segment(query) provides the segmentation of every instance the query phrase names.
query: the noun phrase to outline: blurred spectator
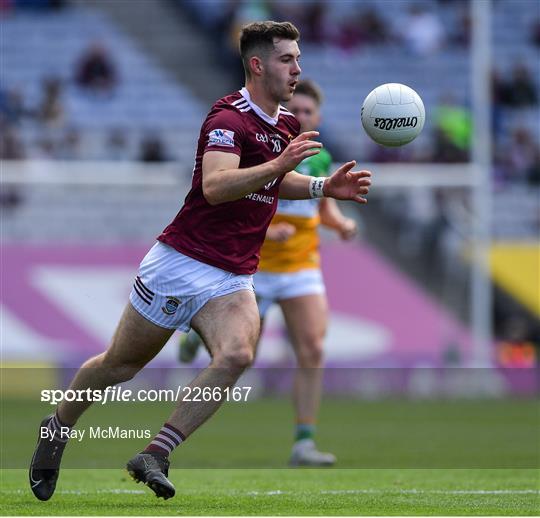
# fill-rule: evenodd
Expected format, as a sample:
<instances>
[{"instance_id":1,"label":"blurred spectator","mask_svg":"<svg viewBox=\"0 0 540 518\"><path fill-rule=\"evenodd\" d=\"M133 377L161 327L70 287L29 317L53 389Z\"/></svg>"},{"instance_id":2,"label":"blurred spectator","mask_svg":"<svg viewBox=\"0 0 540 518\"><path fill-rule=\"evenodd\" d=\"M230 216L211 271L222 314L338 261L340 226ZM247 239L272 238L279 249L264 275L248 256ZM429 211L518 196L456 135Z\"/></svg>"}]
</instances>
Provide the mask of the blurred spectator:
<instances>
[{"instance_id":1,"label":"blurred spectator","mask_svg":"<svg viewBox=\"0 0 540 518\"><path fill-rule=\"evenodd\" d=\"M458 46L463 47L469 47L470 45L472 30L472 21L469 8L467 4L464 9L462 9L458 17L457 22L453 28L450 37L451 43Z\"/></svg>"},{"instance_id":2,"label":"blurred spectator","mask_svg":"<svg viewBox=\"0 0 540 518\"><path fill-rule=\"evenodd\" d=\"M433 54L439 50L442 46L444 41L444 30L442 24L437 15L427 9L425 5L421 4L414 4L410 6L408 15L403 19L398 21L397 34L414 53L420 55L428 55Z\"/></svg>"},{"instance_id":3,"label":"blurred spectator","mask_svg":"<svg viewBox=\"0 0 540 518\"><path fill-rule=\"evenodd\" d=\"M12 125L17 124L26 116L30 115L30 111L25 106L22 92L17 88L10 89L0 89L0 116L3 122Z\"/></svg>"},{"instance_id":4,"label":"blurred spectator","mask_svg":"<svg viewBox=\"0 0 540 518\"><path fill-rule=\"evenodd\" d=\"M329 36L330 28L328 17L329 7L328 2L322 2L315 0L298 1L282 0L270 2L269 6L271 9L271 18L280 21L286 20L291 22L301 29L301 34L302 41L317 44L324 44Z\"/></svg>"},{"instance_id":5,"label":"blurred spectator","mask_svg":"<svg viewBox=\"0 0 540 518\"><path fill-rule=\"evenodd\" d=\"M26 157L24 146L15 129L0 121L0 160L24 160ZM11 212L21 203L22 199L20 192L16 185L12 185L3 181L2 188L0 191L0 209L2 212L2 217L5 217L5 211Z\"/></svg>"},{"instance_id":6,"label":"blurred spectator","mask_svg":"<svg viewBox=\"0 0 540 518\"><path fill-rule=\"evenodd\" d=\"M507 319L505 323L504 336L502 341L497 344L497 358L500 365L504 367L515 368L527 368L534 367L537 362L537 353L533 341L530 339L531 331L527 322L523 317L514 316Z\"/></svg>"},{"instance_id":7,"label":"blurred spectator","mask_svg":"<svg viewBox=\"0 0 540 518\"><path fill-rule=\"evenodd\" d=\"M347 20L346 18L339 27L334 38L334 43L345 51L353 49L359 45L362 39L362 35L356 19Z\"/></svg>"},{"instance_id":8,"label":"blurred spectator","mask_svg":"<svg viewBox=\"0 0 540 518\"><path fill-rule=\"evenodd\" d=\"M472 126L472 120L470 112L465 108L456 104L451 95L447 95L435 110L435 119L434 138L435 146L433 160L440 162L462 162L468 160L471 142Z\"/></svg>"},{"instance_id":9,"label":"blurred spectator","mask_svg":"<svg viewBox=\"0 0 540 518\"><path fill-rule=\"evenodd\" d=\"M494 105L504 105L508 104L510 94L508 90L508 84L503 79L499 70L493 69L491 77L491 85L492 101Z\"/></svg>"},{"instance_id":10,"label":"blurred spectator","mask_svg":"<svg viewBox=\"0 0 540 518\"><path fill-rule=\"evenodd\" d=\"M461 149L454 143L449 135L440 128L435 128L433 138L434 143L433 156L433 162L452 163L466 162L470 159L467 150Z\"/></svg>"},{"instance_id":11,"label":"blurred spectator","mask_svg":"<svg viewBox=\"0 0 540 518\"><path fill-rule=\"evenodd\" d=\"M61 140L56 153L56 158L67 160L80 160L84 159L84 155L82 147L82 138L78 128L72 127L67 130L63 136L62 140Z\"/></svg>"},{"instance_id":12,"label":"blurred spectator","mask_svg":"<svg viewBox=\"0 0 540 518\"><path fill-rule=\"evenodd\" d=\"M0 16L11 11L13 9L14 5L14 0L0 0Z\"/></svg>"},{"instance_id":13,"label":"blurred spectator","mask_svg":"<svg viewBox=\"0 0 540 518\"><path fill-rule=\"evenodd\" d=\"M150 163L163 162L168 160L164 147L164 145L159 135L153 134L145 137L141 142L139 159L140 161Z\"/></svg>"},{"instance_id":14,"label":"blurred spectator","mask_svg":"<svg viewBox=\"0 0 540 518\"><path fill-rule=\"evenodd\" d=\"M529 184L533 186L540 186L540 145L536 145L536 153L533 162L529 167L527 171L527 179ZM540 206L539 208L539 217L540 215Z\"/></svg>"},{"instance_id":15,"label":"blurred spectator","mask_svg":"<svg viewBox=\"0 0 540 518\"><path fill-rule=\"evenodd\" d=\"M11 212L18 206L22 203L22 197L19 190L16 186L7 184L9 185L4 185L0 191L0 208L2 211L2 216L5 216L5 212L7 211Z\"/></svg>"},{"instance_id":16,"label":"blurred spectator","mask_svg":"<svg viewBox=\"0 0 540 518\"><path fill-rule=\"evenodd\" d=\"M2 125L0 135L0 158L4 160L21 160L26 158L25 150L22 141L14 128L6 125Z\"/></svg>"},{"instance_id":17,"label":"blurred spectator","mask_svg":"<svg viewBox=\"0 0 540 518\"><path fill-rule=\"evenodd\" d=\"M515 65L513 71L512 78L505 84L506 96L504 104L514 107L521 107L533 105L537 105L538 101L537 88L528 68L523 63Z\"/></svg>"},{"instance_id":18,"label":"blurred spectator","mask_svg":"<svg viewBox=\"0 0 540 518\"><path fill-rule=\"evenodd\" d=\"M364 43L384 43L388 38L388 29L385 22L379 15L375 9L371 8L368 8L360 13L359 20L362 34Z\"/></svg>"},{"instance_id":19,"label":"blurred spectator","mask_svg":"<svg viewBox=\"0 0 540 518\"><path fill-rule=\"evenodd\" d=\"M304 6L302 10L303 20L298 22L302 27L302 40L308 42L320 44L324 43L328 31L326 18L328 6L326 2L320 2L316 1Z\"/></svg>"},{"instance_id":20,"label":"blurred spectator","mask_svg":"<svg viewBox=\"0 0 540 518\"><path fill-rule=\"evenodd\" d=\"M533 23L531 31L531 40L532 44L538 47L540 47L540 17L533 22Z\"/></svg>"},{"instance_id":21,"label":"blurred spectator","mask_svg":"<svg viewBox=\"0 0 540 518\"><path fill-rule=\"evenodd\" d=\"M76 66L75 80L80 87L97 94L110 94L114 89L118 81L116 68L107 49L99 43L94 43L84 52Z\"/></svg>"},{"instance_id":22,"label":"blurred spectator","mask_svg":"<svg viewBox=\"0 0 540 518\"><path fill-rule=\"evenodd\" d=\"M57 159L58 147L52 137L44 135L39 139L37 143L37 147L33 150L33 154L32 159L41 160L52 160Z\"/></svg>"},{"instance_id":23,"label":"blurred spectator","mask_svg":"<svg viewBox=\"0 0 540 518\"><path fill-rule=\"evenodd\" d=\"M336 36L336 42L342 49L347 50L360 45L383 43L387 38L387 30L386 25L375 9L371 8L367 8L356 12L351 16L346 17L340 26Z\"/></svg>"},{"instance_id":24,"label":"blurred spectator","mask_svg":"<svg viewBox=\"0 0 540 518\"><path fill-rule=\"evenodd\" d=\"M59 9L65 6L67 0L12 0L12 4L19 9L34 9L39 10Z\"/></svg>"},{"instance_id":25,"label":"blurred spectator","mask_svg":"<svg viewBox=\"0 0 540 518\"><path fill-rule=\"evenodd\" d=\"M119 128L117 128L110 131L106 139L105 148L104 159L108 160L117 161L127 160L131 157L128 156L128 143L125 131Z\"/></svg>"},{"instance_id":26,"label":"blurred spectator","mask_svg":"<svg viewBox=\"0 0 540 518\"><path fill-rule=\"evenodd\" d=\"M42 97L38 109L38 118L44 123L49 126L60 126L64 121L64 109L61 98L62 94L62 86L61 81L57 78L46 78L42 84Z\"/></svg>"},{"instance_id":27,"label":"blurred spectator","mask_svg":"<svg viewBox=\"0 0 540 518\"><path fill-rule=\"evenodd\" d=\"M501 158L506 180L520 183L524 183L530 180L530 176L534 176L534 169L539 166L537 163L539 151L539 144L534 140L527 128L519 127L514 130L511 142L508 148L503 150Z\"/></svg>"}]
</instances>

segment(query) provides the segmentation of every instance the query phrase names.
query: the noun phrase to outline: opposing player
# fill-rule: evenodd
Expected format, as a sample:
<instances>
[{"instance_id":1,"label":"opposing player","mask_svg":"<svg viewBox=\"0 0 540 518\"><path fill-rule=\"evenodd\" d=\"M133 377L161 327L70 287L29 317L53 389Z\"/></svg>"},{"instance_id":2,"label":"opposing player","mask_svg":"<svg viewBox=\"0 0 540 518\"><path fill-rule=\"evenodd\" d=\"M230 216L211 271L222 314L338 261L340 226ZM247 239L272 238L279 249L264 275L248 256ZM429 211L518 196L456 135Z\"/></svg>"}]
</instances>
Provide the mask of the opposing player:
<instances>
[{"instance_id":1,"label":"opposing player","mask_svg":"<svg viewBox=\"0 0 540 518\"><path fill-rule=\"evenodd\" d=\"M365 203L371 175L368 171L352 172L354 162L348 162L327 179L310 178L293 171L305 158L318 154L322 145L314 140L318 132L299 133L299 124L295 117L278 103L291 99L300 74L298 41L300 32L290 23L261 22L247 25L241 32L240 51L246 73L246 87L215 102L201 128L191 188L180 211L142 261L129 300L107 351L86 361L70 383L71 390L98 390L130 379L158 354L175 329L187 331L192 327L202 336L212 355L212 362L190 384L191 389L208 387L214 393L232 386L252 361L260 327L259 315L252 286L252 275L257 269L260 248L276 207L278 195L291 200L325 196ZM207 401L179 400L167 421L144 451L134 456L126 465L134 480L145 482L158 497L171 498L176 490L168 478L169 454L219 409L223 398L217 397ZM51 435L52 439L39 439L29 469L30 485L37 499L48 500L54 492L67 435ZM71 429L92 401L61 401L54 415L43 419L41 426L55 432Z\"/></svg>"},{"instance_id":2,"label":"opposing player","mask_svg":"<svg viewBox=\"0 0 540 518\"><path fill-rule=\"evenodd\" d=\"M262 326L267 311L274 302L279 303L286 323L288 333L296 355L298 366L295 376L293 395L296 418L295 441L289 463L294 466L326 466L336 463L333 454L318 452L313 439L321 392L321 370L323 359L323 345L327 324L327 304L324 284L320 268L318 228L320 223L336 231L344 240L353 237L357 230L355 220L344 217L334 199L324 198L308 200L280 200L274 217L267 231L261 254L258 273L253 276ZM310 81L306 80L298 82L293 97L287 106L300 123L302 132L313 131L319 127L322 95L317 85ZM296 168L297 172L315 178L328 176L332 160L330 154L322 148L320 153L307 158ZM180 361L191 362L194 358L201 341L198 334L193 330L181 337L180 352Z\"/></svg>"}]
</instances>

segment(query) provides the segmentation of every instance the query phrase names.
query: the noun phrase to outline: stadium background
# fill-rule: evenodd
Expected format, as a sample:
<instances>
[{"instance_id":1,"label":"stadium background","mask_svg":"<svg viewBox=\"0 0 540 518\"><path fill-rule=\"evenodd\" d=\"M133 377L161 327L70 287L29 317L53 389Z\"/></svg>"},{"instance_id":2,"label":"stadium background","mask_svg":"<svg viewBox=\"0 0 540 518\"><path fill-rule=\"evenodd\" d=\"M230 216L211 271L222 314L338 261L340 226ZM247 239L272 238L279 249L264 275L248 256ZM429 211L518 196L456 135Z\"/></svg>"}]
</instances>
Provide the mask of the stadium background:
<instances>
[{"instance_id":1,"label":"stadium background","mask_svg":"<svg viewBox=\"0 0 540 518\"><path fill-rule=\"evenodd\" d=\"M361 164L371 163L375 174L369 208L343 207L360 223L360 239L345 245L323 232L323 258L332 315L327 347L328 364L388 367L471 366L470 247L474 207L469 188L442 186L463 171L471 156L471 17L468 1L263 2L165 1L127 3L120 1L3 0L2 5L1 153L2 161L2 340L4 360L52 361L71 366L107 345L126 298L136 266L154 238L179 209L190 181L194 149L200 124L213 100L243 84L233 36L244 22L259 19L291 19L302 29L302 74L319 82L325 91L322 137L336 162L354 158ZM539 252L540 218L539 83L540 15L537 1L493 1L493 96L492 225L493 336L487 365L533 366L538 358L540 303ZM427 110L426 128L416 142L401 149L384 149L370 142L360 126L359 110L363 98L376 84L401 81L420 92ZM259 355L259 365L284 365L291 357L275 310ZM434 164L428 184L412 180L415 166L403 170L397 185L376 179L378 169L403 163ZM174 347L168 346L158 361L174 362Z\"/></svg>"},{"instance_id":2,"label":"stadium background","mask_svg":"<svg viewBox=\"0 0 540 518\"><path fill-rule=\"evenodd\" d=\"M69 444L64 465L84 469L66 471L52 507L44 508L28 495L24 472L34 444L34 426L51 407L38 401L40 389L64 386L83 359L105 349L127 298L138 263L155 238L180 207L189 186L197 136L203 117L214 100L243 85L233 36L242 24L257 19L290 19L300 27L303 75L320 83L324 90L322 138L337 163L353 158L373 168L374 180L367 208L343 204L343 210L358 221L361 231L355 242L344 244L323 230L322 254L331 312L327 349L326 393L318 439L339 457L339 468L362 468L298 474L281 470L191 470L173 475L182 480L181 512L192 514L251 513L388 514L538 514L538 372L540 300L540 116L540 7L535 0L493 0L491 12L493 70L490 108L493 144L489 178L490 214L479 214L472 191L470 160L473 154L471 13L469 1L364 0L360 2L121 0L0 0L1 42L0 114L1 198L1 276L2 418L1 465L12 473L3 479L0 500L10 514L170 514L172 507L157 508L118 473L135 448L133 441ZM292 433L292 411L287 397L261 398L250 405L228 405L183 448L176 467L278 468L285 464ZM384 82L402 82L416 89L424 100L428 121L419 139L402 149L384 149L370 142L360 126L360 103L371 89ZM294 363L277 309L271 314L256 365L244 382L260 388L259 395L287 394ZM489 224L490 287L493 295L492 326L479 363L473 319L472 290L475 225L484 216ZM112 405L92 408L80 424L159 425L171 406L154 404L135 409ZM176 368L176 335L137 383L144 388L186 383L194 371ZM201 352L195 369L208 361Z\"/></svg>"}]
</instances>

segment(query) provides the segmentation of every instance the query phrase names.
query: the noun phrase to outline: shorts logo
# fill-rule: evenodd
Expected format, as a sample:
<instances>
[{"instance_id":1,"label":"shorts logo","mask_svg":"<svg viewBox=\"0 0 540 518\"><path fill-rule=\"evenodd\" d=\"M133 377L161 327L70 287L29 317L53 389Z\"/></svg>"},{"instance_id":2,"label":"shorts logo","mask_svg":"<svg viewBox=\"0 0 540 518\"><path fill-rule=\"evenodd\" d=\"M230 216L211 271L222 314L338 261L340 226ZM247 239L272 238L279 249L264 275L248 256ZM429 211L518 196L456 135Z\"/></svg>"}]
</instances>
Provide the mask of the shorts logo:
<instances>
[{"instance_id":1,"label":"shorts logo","mask_svg":"<svg viewBox=\"0 0 540 518\"><path fill-rule=\"evenodd\" d=\"M178 298L174 297L167 297L167 299L164 306L161 308L164 313L168 315L173 315L177 310L180 304L180 300Z\"/></svg>"},{"instance_id":2,"label":"shorts logo","mask_svg":"<svg viewBox=\"0 0 540 518\"><path fill-rule=\"evenodd\" d=\"M209 139L208 146L219 145L219 146L234 147L234 131L223 129L216 129L211 131L208 135Z\"/></svg>"}]
</instances>

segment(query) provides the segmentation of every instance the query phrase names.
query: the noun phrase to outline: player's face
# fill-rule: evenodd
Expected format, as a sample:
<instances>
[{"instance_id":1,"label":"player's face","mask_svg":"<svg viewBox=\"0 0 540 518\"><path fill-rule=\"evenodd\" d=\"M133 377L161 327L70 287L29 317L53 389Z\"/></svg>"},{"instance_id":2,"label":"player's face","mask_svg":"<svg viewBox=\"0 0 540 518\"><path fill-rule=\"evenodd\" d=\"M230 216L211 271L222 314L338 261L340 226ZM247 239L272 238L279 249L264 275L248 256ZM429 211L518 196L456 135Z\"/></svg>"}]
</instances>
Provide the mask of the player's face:
<instances>
[{"instance_id":1,"label":"player's face","mask_svg":"<svg viewBox=\"0 0 540 518\"><path fill-rule=\"evenodd\" d=\"M278 39L274 39L274 48L270 53L265 61L264 66L265 71L264 78L266 87L269 94L272 98L278 102L282 102L290 100L293 95L301 70L299 63L300 51L297 42L292 40Z\"/></svg>"},{"instance_id":2,"label":"player's face","mask_svg":"<svg viewBox=\"0 0 540 518\"><path fill-rule=\"evenodd\" d=\"M316 130L320 123L320 109L316 101L310 96L302 94L294 94L292 98L287 105L287 109L294 114L300 123L302 132Z\"/></svg>"}]
</instances>

